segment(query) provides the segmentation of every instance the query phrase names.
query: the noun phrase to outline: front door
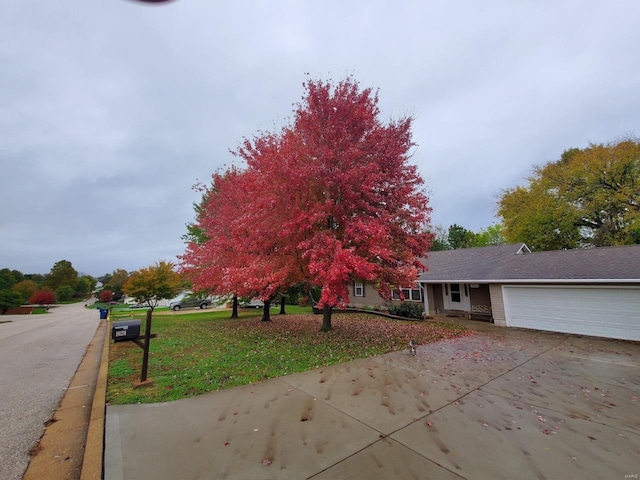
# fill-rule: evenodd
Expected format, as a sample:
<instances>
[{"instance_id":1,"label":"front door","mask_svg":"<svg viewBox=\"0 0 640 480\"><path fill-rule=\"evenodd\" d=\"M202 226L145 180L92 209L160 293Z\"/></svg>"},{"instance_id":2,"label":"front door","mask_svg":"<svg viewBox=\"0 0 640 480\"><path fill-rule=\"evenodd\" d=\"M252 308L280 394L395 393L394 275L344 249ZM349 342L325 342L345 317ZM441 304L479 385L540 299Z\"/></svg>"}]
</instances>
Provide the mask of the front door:
<instances>
[{"instance_id":1,"label":"front door","mask_svg":"<svg viewBox=\"0 0 640 480\"><path fill-rule=\"evenodd\" d=\"M446 310L453 310L466 311L466 302L464 286L463 284L455 283L445 284L443 289L444 297L444 306Z\"/></svg>"}]
</instances>

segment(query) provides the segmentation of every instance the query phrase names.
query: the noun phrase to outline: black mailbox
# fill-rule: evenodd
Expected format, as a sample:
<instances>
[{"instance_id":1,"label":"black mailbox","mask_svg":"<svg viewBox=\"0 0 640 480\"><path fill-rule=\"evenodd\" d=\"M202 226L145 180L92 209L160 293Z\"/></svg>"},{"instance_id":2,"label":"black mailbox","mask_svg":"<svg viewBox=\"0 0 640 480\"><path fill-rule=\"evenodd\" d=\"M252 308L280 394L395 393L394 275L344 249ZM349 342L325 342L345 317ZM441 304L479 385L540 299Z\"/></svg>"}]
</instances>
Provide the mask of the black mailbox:
<instances>
[{"instance_id":1,"label":"black mailbox","mask_svg":"<svg viewBox=\"0 0 640 480\"><path fill-rule=\"evenodd\" d=\"M128 320L126 321L118 321L112 323L112 339L117 342L120 341L129 341L138 338L140 335L141 320Z\"/></svg>"}]
</instances>

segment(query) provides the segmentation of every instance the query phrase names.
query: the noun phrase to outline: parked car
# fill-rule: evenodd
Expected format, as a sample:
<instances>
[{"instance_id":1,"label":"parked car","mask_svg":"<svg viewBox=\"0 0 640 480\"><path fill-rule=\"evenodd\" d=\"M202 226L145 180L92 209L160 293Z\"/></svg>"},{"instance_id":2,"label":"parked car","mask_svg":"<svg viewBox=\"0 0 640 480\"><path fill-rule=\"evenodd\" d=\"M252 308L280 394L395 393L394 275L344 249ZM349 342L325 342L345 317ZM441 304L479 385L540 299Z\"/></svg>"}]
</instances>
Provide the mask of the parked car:
<instances>
[{"instance_id":1,"label":"parked car","mask_svg":"<svg viewBox=\"0 0 640 480\"><path fill-rule=\"evenodd\" d=\"M205 309L209 307L212 303L212 299L208 298L207 299L183 298L182 300L170 303L168 307L174 311L178 311L184 308L196 308Z\"/></svg>"},{"instance_id":2,"label":"parked car","mask_svg":"<svg viewBox=\"0 0 640 480\"><path fill-rule=\"evenodd\" d=\"M263 308L264 306L264 302L258 299L253 299L244 302L239 305L243 308Z\"/></svg>"}]
</instances>

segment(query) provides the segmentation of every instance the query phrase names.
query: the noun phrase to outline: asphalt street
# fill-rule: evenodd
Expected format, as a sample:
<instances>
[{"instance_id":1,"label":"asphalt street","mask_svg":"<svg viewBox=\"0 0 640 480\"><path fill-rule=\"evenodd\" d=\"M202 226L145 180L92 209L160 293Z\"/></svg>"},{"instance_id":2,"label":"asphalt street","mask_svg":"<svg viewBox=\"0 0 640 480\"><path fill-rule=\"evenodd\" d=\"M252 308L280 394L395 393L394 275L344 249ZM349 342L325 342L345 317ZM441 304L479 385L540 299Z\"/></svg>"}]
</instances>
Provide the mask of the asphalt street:
<instances>
[{"instance_id":1,"label":"asphalt street","mask_svg":"<svg viewBox=\"0 0 640 480\"><path fill-rule=\"evenodd\" d=\"M44 431L45 424L54 414L96 331L99 323L99 311L85 308L83 303L53 307L47 315L0 315L0 417L0 478L7 480L20 480L30 461L29 451L37 444Z\"/></svg>"}]
</instances>

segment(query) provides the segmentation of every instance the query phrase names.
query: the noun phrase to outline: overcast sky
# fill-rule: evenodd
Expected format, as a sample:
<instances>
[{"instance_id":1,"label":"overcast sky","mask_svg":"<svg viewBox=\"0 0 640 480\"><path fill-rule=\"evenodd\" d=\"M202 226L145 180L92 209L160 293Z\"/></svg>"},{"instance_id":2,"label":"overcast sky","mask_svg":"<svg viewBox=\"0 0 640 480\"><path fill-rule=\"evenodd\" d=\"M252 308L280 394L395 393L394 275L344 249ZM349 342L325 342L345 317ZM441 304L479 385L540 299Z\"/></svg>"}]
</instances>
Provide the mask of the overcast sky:
<instances>
[{"instance_id":1,"label":"overcast sky","mask_svg":"<svg viewBox=\"0 0 640 480\"><path fill-rule=\"evenodd\" d=\"M278 129L290 121L293 105L301 99L305 75L338 81L351 74L364 86L378 88L383 120L414 115L415 161L429 190L433 224L447 227L454 222L476 232L496 222L496 196L505 188L524 184L534 165L557 159L565 149L612 141L624 135L637 134L640 111L640 0L526 1L277 1L177 0L157 7L128 0L0 0L0 267L28 273L48 273L55 262L68 259L79 272L99 276L119 268L133 271L161 260L172 260L184 251L183 236L199 196L191 187L198 182L208 183L212 173L235 162L228 151L258 131Z\"/></svg>"}]
</instances>

